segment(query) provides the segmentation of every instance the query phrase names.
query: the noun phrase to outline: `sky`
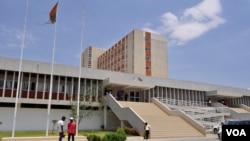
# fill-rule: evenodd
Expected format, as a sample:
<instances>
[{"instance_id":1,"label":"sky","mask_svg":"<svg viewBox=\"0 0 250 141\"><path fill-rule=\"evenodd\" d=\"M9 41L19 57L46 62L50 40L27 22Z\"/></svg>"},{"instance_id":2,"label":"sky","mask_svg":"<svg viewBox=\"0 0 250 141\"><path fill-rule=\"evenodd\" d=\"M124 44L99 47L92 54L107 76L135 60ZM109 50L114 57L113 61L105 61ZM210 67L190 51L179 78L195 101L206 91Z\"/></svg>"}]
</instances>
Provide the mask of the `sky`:
<instances>
[{"instance_id":1,"label":"sky","mask_svg":"<svg viewBox=\"0 0 250 141\"><path fill-rule=\"evenodd\" d=\"M47 62L52 63L53 49L55 49L54 54L55 63L75 66L79 66L79 61L80 52L90 45L106 49L112 46L135 28L159 34L165 36L168 42L168 66L169 78L174 79L236 87L250 89L250 0L162 0L59 0L57 15L57 20L55 24L46 24L49 19L49 12L58 0L29 0L27 5L27 0L0 0L0 56L5 57L20 58L23 38L24 36L23 53L23 59ZM28 9L26 22L25 23L26 9Z\"/></svg>"}]
</instances>

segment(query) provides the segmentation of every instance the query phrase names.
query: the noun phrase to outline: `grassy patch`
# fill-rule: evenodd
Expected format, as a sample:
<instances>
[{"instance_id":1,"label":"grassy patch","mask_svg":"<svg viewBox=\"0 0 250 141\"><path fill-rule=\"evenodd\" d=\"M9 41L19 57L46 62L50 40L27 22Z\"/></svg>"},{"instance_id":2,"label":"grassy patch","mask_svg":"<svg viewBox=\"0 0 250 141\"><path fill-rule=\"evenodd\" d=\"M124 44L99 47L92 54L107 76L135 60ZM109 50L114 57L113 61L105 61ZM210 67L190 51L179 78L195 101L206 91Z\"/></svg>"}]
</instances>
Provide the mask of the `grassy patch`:
<instances>
[{"instance_id":1,"label":"grassy patch","mask_svg":"<svg viewBox=\"0 0 250 141\"><path fill-rule=\"evenodd\" d=\"M15 137L33 137L40 136L44 136L46 135L46 131L16 131L15 133ZM1 131L0 134L0 141L1 141L1 138L6 137L10 137L12 136L12 132L10 131ZM52 135L52 131L49 131L49 134L47 135L52 136L56 136L58 135L57 131L54 131Z\"/></svg>"},{"instance_id":2,"label":"grassy patch","mask_svg":"<svg viewBox=\"0 0 250 141\"><path fill-rule=\"evenodd\" d=\"M46 131L16 131L15 133L15 137L31 137L40 136L44 136L46 135ZM89 136L87 135L94 134L98 136L103 137L105 134L110 133L113 131L109 131L95 130L82 130L78 132L78 135ZM12 136L12 132L10 131L1 131L0 134L0 141L1 141L2 136L3 137L10 137ZM53 133L52 135L52 131L49 131L49 136L57 136L59 132L55 131ZM65 133L66 135L66 132Z\"/></svg>"}]
</instances>

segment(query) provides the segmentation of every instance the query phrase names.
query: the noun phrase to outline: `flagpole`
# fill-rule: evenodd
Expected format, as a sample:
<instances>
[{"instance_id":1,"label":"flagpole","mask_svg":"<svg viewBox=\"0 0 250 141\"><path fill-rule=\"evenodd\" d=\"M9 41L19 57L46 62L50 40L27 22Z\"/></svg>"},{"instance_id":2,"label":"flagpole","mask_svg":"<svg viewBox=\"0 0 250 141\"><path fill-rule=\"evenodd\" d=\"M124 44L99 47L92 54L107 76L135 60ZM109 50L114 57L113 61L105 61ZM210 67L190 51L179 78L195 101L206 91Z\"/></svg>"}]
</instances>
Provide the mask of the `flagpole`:
<instances>
[{"instance_id":1,"label":"flagpole","mask_svg":"<svg viewBox=\"0 0 250 141\"><path fill-rule=\"evenodd\" d=\"M78 89L77 104L77 122L76 126L77 124L76 132L76 136L78 136L78 132L79 128L78 126L79 124L79 120L80 116L79 118L80 108L80 97L81 79L82 65L81 67L82 61L81 55L82 53L83 39L84 19L84 8L82 8L82 23L81 32L81 36L80 51L80 57L79 70L79 74L78 85Z\"/></svg>"},{"instance_id":2,"label":"flagpole","mask_svg":"<svg viewBox=\"0 0 250 141\"><path fill-rule=\"evenodd\" d=\"M53 46L52 55L51 70L50 79L50 83L49 98L48 105L47 110L48 108L47 118L47 122L46 133L46 137L48 137L48 134L50 119L51 103L52 93L53 87L52 89L53 85L53 80L54 64L54 58L56 43L56 36L57 26L57 22L55 22L54 31L54 37ZM57 7L56 18L58 14L58 9Z\"/></svg>"},{"instance_id":3,"label":"flagpole","mask_svg":"<svg viewBox=\"0 0 250 141\"><path fill-rule=\"evenodd\" d=\"M16 94L15 105L14 114L13 125L12 134L12 138L14 138L15 134L16 121L17 109L19 96L20 82L21 75L22 65L23 55L24 45L26 30L27 20L28 12L29 0L26 0L26 11L24 23L23 34L22 38L21 51L20 57L19 70L18 74L17 87Z\"/></svg>"}]
</instances>

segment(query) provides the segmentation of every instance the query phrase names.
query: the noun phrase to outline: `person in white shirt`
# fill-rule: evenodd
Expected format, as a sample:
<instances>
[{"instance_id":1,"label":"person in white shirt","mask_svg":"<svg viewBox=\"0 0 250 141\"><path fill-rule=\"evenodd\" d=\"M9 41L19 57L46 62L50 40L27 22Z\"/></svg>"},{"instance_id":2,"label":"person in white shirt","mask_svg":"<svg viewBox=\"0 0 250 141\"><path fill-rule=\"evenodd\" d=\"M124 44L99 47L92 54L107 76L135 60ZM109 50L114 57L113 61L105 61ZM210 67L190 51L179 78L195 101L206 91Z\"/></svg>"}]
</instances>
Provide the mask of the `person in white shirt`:
<instances>
[{"instance_id":1,"label":"person in white shirt","mask_svg":"<svg viewBox=\"0 0 250 141\"><path fill-rule=\"evenodd\" d=\"M219 139L221 139L222 133L222 125L224 125L224 122L221 122L221 124L218 128L218 130L217 134Z\"/></svg>"},{"instance_id":2,"label":"person in white shirt","mask_svg":"<svg viewBox=\"0 0 250 141\"><path fill-rule=\"evenodd\" d=\"M60 119L57 123L57 126L59 134L59 141L62 141L62 138L65 137L63 128L65 119L66 119L65 116L62 116L61 121Z\"/></svg>"},{"instance_id":3,"label":"person in white shirt","mask_svg":"<svg viewBox=\"0 0 250 141\"><path fill-rule=\"evenodd\" d=\"M145 123L145 128L144 126L145 130L145 134L144 139L149 139L150 129L151 128L149 124L146 122Z\"/></svg>"}]
</instances>

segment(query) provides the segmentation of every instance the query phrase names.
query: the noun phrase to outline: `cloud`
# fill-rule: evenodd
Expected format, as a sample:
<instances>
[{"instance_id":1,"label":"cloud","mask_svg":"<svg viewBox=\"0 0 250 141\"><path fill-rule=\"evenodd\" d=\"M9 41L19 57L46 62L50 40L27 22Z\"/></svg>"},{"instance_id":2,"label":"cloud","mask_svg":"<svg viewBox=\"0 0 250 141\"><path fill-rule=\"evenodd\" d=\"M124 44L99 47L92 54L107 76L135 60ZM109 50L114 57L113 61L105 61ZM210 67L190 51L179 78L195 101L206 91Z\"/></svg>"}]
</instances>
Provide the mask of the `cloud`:
<instances>
[{"instance_id":1,"label":"cloud","mask_svg":"<svg viewBox=\"0 0 250 141\"><path fill-rule=\"evenodd\" d=\"M184 11L179 17L169 12L162 15L160 20L162 24L154 29L153 29L149 27L153 26L148 23L144 26L144 30L156 33L163 34L167 34L170 42L179 45L185 44L185 43L201 36L207 32L215 28L224 23L226 23L224 19L219 16L222 11L220 0L203 0L202 2L192 7L185 10Z\"/></svg>"},{"instance_id":2,"label":"cloud","mask_svg":"<svg viewBox=\"0 0 250 141\"><path fill-rule=\"evenodd\" d=\"M23 35L23 31L19 29L11 27L3 26L5 25L0 25L0 47L3 48L16 48L21 46ZM31 32L27 31L26 30L25 37L25 48L28 45L34 46L36 44L37 40L37 39Z\"/></svg>"}]
</instances>

